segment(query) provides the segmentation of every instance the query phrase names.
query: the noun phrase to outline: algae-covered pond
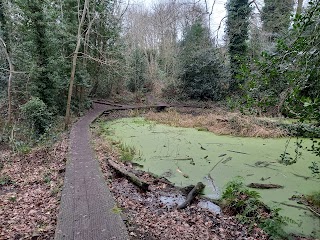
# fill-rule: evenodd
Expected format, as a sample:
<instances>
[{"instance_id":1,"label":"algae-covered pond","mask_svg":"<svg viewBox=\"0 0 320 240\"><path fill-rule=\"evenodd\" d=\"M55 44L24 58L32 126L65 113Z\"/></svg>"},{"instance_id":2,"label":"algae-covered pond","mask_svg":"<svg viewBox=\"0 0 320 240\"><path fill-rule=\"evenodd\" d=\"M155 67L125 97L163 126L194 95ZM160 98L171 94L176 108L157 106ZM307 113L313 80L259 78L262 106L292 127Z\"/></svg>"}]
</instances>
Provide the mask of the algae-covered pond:
<instances>
[{"instance_id":1,"label":"algae-covered pond","mask_svg":"<svg viewBox=\"0 0 320 240\"><path fill-rule=\"evenodd\" d=\"M312 161L318 161L316 156L302 149L302 154L295 165L285 166L279 163L280 155L284 150L288 139L272 139L244 138L228 136L219 136L212 133L200 131L195 129L171 127L144 120L144 118L138 118L125 118L103 123L102 127L106 137L114 141L118 141L126 146L134 148L136 153L133 161L142 165L142 169L165 177L178 186L186 186L201 181L206 184L205 195L211 198L219 198L221 193L228 182L238 176L243 177L244 184L255 183L270 183L284 185L284 189L257 190L261 195L263 201L271 207L281 208L280 214L286 216L296 221L298 225L289 225L286 231L298 234L302 234L320 238L320 220L310 211L293 207L287 205L297 205L288 199L294 195L307 194L320 190L320 180L313 177L309 167ZM291 140L286 151L294 157L296 148L295 141ZM304 140L304 144L308 144L309 140Z\"/></svg>"}]
</instances>

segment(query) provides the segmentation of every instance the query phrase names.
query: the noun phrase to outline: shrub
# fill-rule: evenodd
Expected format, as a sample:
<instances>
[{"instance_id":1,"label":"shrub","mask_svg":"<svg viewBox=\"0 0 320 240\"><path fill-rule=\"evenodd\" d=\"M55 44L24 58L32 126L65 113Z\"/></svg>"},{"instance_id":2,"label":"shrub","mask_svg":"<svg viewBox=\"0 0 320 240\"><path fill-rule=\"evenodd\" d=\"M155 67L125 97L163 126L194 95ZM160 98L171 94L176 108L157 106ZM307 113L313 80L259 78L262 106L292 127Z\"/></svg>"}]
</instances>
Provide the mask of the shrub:
<instances>
[{"instance_id":1,"label":"shrub","mask_svg":"<svg viewBox=\"0 0 320 240\"><path fill-rule=\"evenodd\" d=\"M47 129L50 125L52 118L52 114L48 111L47 106L42 100L36 97L32 97L28 102L21 106L21 111L24 117L27 124L36 134L40 134L41 135L45 133Z\"/></svg>"},{"instance_id":2,"label":"shrub","mask_svg":"<svg viewBox=\"0 0 320 240\"><path fill-rule=\"evenodd\" d=\"M288 222L294 223L294 221L286 217L279 215L279 211L282 209L271 209L264 204L260 199L260 194L256 191L252 191L245 187L243 183L238 179L233 181L229 182L222 196L223 201L226 209L233 214L237 216L238 220L242 223L247 224L252 228L256 224L272 237L270 239L282 239L287 237L287 235L282 228L282 226L287 225Z\"/></svg>"},{"instance_id":3,"label":"shrub","mask_svg":"<svg viewBox=\"0 0 320 240\"><path fill-rule=\"evenodd\" d=\"M209 99L214 100L220 100L222 95L222 83L224 76L224 66L221 61L210 37L209 31L199 19L192 26L185 29L185 33L181 42L180 47L181 52L180 57L181 67L179 75L180 84L180 88L185 95L191 99L205 100Z\"/></svg>"},{"instance_id":4,"label":"shrub","mask_svg":"<svg viewBox=\"0 0 320 240\"><path fill-rule=\"evenodd\" d=\"M133 160L136 153L136 150L132 147L128 146L124 144L120 144L119 147L121 154L121 160L124 161L131 161Z\"/></svg>"},{"instance_id":5,"label":"shrub","mask_svg":"<svg viewBox=\"0 0 320 240\"><path fill-rule=\"evenodd\" d=\"M209 99L214 100L220 100L222 96L221 81L222 83L222 73L223 65L219 61L213 49L200 50L193 54L190 62L185 64L183 71L180 77L182 84L182 88L184 92L189 98L194 99L205 100Z\"/></svg>"}]
</instances>

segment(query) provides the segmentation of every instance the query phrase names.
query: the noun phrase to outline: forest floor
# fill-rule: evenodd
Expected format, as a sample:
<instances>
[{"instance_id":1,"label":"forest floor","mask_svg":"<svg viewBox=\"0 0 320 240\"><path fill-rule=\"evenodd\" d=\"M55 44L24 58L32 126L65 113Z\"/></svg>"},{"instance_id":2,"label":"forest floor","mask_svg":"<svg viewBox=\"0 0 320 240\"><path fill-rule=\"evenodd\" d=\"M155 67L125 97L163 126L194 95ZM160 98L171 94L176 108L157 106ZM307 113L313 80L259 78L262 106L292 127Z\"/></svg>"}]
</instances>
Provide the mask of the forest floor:
<instances>
[{"instance_id":1,"label":"forest floor","mask_svg":"<svg viewBox=\"0 0 320 240\"><path fill-rule=\"evenodd\" d=\"M68 151L68 140L65 136L51 147L39 147L30 151L29 153L20 154L7 150L0 150L0 239L53 239L55 231L61 188L63 184L63 180Z\"/></svg>"}]
</instances>

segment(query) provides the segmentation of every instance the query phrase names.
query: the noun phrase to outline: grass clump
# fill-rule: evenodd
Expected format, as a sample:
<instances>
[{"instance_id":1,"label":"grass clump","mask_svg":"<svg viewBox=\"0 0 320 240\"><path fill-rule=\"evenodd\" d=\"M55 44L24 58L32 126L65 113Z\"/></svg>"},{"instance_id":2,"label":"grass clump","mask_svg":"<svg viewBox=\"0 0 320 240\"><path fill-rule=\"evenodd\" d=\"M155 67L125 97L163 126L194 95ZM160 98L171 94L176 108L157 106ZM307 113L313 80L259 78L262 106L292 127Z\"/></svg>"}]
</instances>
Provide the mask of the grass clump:
<instances>
[{"instance_id":1,"label":"grass clump","mask_svg":"<svg viewBox=\"0 0 320 240\"><path fill-rule=\"evenodd\" d=\"M135 148L128 146L122 143L117 146L119 147L121 154L121 160L124 161L131 161L133 160L136 153L136 152Z\"/></svg>"},{"instance_id":2,"label":"grass clump","mask_svg":"<svg viewBox=\"0 0 320 240\"><path fill-rule=\"evenodd\" d=\"M236 179L228 183L228 184L222 196L222 202L225 210L231 214L236 216L241 223L249 225L250 230L255 226L257 226L264 230L268 235L269 233L271 239L284 239L288 238L288 234L283 230L283 226L287 225L289 222L294 224L294 221L286 217L284 217L279 214L280 208L276 209L272 209L265 205L260 199L260 194L256 191L250 190L246 188L240 179Z\"/></svg>"}]
</instances>

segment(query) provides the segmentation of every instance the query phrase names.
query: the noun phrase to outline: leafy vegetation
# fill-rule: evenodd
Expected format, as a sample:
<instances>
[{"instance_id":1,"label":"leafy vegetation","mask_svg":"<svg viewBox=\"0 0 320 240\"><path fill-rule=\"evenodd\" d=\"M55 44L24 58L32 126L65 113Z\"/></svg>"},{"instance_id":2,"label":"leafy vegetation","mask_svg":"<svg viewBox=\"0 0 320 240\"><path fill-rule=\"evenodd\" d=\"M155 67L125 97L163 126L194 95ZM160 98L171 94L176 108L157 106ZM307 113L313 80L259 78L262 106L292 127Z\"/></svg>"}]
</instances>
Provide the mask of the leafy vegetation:
<instances>
[{"instance_id":1,"label":"leafy vegetation","mask_svg":"<svg viewBox=\"0 0 320 240\"><path fill-rule=\"evenodd\" d=\"M118 145L118 146L120 150L121 158L122 161L132 161L134 159L136 152L136 151L133 147L127 146L125 144L122 144Z\"/></svg>"},{"instance_id":2,"label":"leafy vegetation","mask_svg":"<svg viewBox=\"0 0 320 240\"><path fill-rule=\"evenodd\" d=\"M145 56L142 50L138 48L137 48L133 50L130 61L130 68L132 72L131 73L128 80L127 85L128 89L132 92L142 91L145 86L147 79L146 73L146 69L147 65Z\"/></svg>"},{"instance_id":3,"label":"leafy vegetation","mask_svg":"<svg viewBox=\"0 0 320 240\"><path fill-rule=\"evenodd\" d=\"M240 179L232 181L228 183L224 192L223 193L222 198L225 208L232 212L233 214L237 216L238 220L242 223L248 224L252 228L256 224L269 234L273 239L281 239L289 237L282 228L289 222L293 222L294 221L284 216L279 215L280 209L271 209L261 202L259 193L255 191L250 190L244 186Z\"/></svg>"},{"instance_id":4,"label":"leafy vegetation","mask_svg":"<svg viewBox=\"0 0 320 240\"><path fill-rule=\"evenodd\" d=\"M185 33L181 42L181 54L180 58L181 66L181 72L179 78L181 82L181 92L186 95L187 98L202 100L218 100L222 98L222 84L224 72L224 67L218 57L218 53L214 48L209 32L203 25L199 19L190 27L185 30Z\"/></svg>"},{"instance_id":5,"label":"leafy vegetation","mask_svg":"<svg viewBox=\"0 0 320 240\"><path fill-rule=\"evenodd\" d=\"M29 128L34 129L35 133L38 134L44 134L49 127L50 126L51 118L52 114L49 111L46 105L43 101L38 98L32 98L32 99L28 101L28 102L21 106L21 111Z\"/></svg>"},{"instance_id":6,"label":"leafy vegetation","mask_svg":"<svg viewBox=\"0 0 320 240\"><path fill-rule=\"evenodd\" d=\"M319 75L319 71L317 67L317 63L319 59L319 50L317 49L319 38L319 33L317 23L319 19L320 6L319 1L311 1L309 6L304 14L296 16L293 23L293 27L287 33L285 38L280 38L277 42L275 50L262 52L261 58L257 59L253 62L242 66L241 78L245 83L241 86L244 91L244 99L248 107L257 107L264 111L268 108L272 107L276 108L276 115L281 113L287 116L300 118L302 122L308 120L319 122L319 105L318 101L319 87L317 79Z\"/></svg>"},{"instance_id":7,"label":"leafy vegetation","mask_svg":"<svg viewBox=\"0 0 320 240\"><path fill-rule=\"evenodd\" d=\"M313 176L314 176L320 179L320 168L318 163L316 162L312 162L312 163L309 167L309 168L311 171Z\"/></svg>"},{"instance_id":8,"label":"leafy vegetation","mask_svg":"<svg viewBox=\"0 0 320 240\"><path fill-rule=\"evenodd\" d=\"M274 41L281 36L286 33L290 25L290 17L291 13L293 10L294 1L292 0L276 1L278 0L265 0L265 4L262 10L262 13L261 18L263 22L263 26L264 30L271 36L268 36L270 42Z\"/></svg>"},{"instance_id":9,"label":"leafy vegetation","mask_svg":"<svg viewBox=\"0 0 320 240\"><path fill-rule=\"evenodd\" d=\"M242 64L246 62L247 55L247 51L248 47L246 42L248 38L249 23L249 19L251 11L252 10L249 4L249 0L229 0L226 6L228 13L227 28L226 30L228 37L229 42L228 47L230 59L230 91L232 92L238 89L240 83L238 76Z\"/></svg>"},{"instance_id":10,"label":"leafy vegetation","mask_svg":"<svg viewBox=\"0 0 320 240\"><path fill-rule=\"evenodd\" d=\"M313 205L319 207L320 207L320 191L316 192L315 192L310 195L307 196L307 200L309 200L312 204Z\"/></svg>"}]
</instances>

